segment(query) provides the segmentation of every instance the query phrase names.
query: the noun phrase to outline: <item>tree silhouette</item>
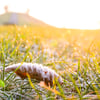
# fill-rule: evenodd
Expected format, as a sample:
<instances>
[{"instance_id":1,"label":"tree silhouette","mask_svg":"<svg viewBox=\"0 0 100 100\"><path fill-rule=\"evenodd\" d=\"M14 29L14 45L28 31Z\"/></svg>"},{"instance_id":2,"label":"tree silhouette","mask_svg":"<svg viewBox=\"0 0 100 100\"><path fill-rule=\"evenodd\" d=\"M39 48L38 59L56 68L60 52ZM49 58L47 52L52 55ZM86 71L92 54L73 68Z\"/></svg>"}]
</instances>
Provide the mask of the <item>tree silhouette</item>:
<instances>
[{"instance_id":1,"label":"tree silhouette","mask_svg":"<svg viewBox=\"0 0 100 100\"><path fill-rule=\"evenodd\" d=\"M26 14L29 15L30 9L27 9Z\"/></svg>"},{"instance_id":2,"label":"tree silhouette","mask_svg":"<svg viewBox=\"0 0 100 100\"><path fill-rule=\"evenodd\" d=\"M7 5L3 8L5 9L5 13L9 12L8 11L8 6Z\"/></svg>"}]
</instances>

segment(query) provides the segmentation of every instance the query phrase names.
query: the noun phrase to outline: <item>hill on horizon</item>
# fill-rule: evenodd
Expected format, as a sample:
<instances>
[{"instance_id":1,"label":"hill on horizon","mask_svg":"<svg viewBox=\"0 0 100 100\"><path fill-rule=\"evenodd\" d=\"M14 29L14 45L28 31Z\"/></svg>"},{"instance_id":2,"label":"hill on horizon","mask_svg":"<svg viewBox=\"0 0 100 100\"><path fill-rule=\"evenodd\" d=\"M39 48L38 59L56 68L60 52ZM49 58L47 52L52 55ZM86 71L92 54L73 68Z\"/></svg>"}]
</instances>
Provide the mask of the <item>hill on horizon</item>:
<instances>
[{"instance_id":1,"label":"hill on horizon","mask_svg":"<svg viewBox=\"0 0 100 100\"><path fill-rule=\"evenodd\" d=\"M11 12L6 12L8 13L1 14L0 17L0 25L36 25L49 26L49 25L43 22L42 21L35 18L25 13L21 13Z\"/></svg>"}]
</instances>

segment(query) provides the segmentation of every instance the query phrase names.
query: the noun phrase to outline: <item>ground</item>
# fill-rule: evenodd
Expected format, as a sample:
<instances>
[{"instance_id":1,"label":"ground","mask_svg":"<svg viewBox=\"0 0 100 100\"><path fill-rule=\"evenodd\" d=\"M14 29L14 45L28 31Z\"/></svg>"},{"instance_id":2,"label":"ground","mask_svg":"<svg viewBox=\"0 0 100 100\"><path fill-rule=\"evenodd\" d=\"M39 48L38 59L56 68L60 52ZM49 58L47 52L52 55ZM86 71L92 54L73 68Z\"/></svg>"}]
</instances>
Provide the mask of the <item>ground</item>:
<instances>
[{"instance_id":1,"label":"ground","mask_svg":"<svg viewBox=\"0 0 100 100\"><path fill-rule=\"evenodd\" d=\"M100 80L100 48L100 30L77 30L65 29L61 29L45 26L46 27L38 26L31 27L23 26L0 26L0 68L3 68L3 71L0 76L2 81L5 83L5 87L0 87L0 98L3 99L27 100L38 99L54 100L58 98L59 100L68 99L100 99L100 88L99 84ZM32 81L28 76L28 79L23 80L16 76L16 74L12 73L5 73L4 69L9 65L13 64L23 62L40 63L56 71L62 77L64 81L63 85L59 85L55 87L48 87L40 83L36 80L32 79Z\"/></svg>"}]
</instances>

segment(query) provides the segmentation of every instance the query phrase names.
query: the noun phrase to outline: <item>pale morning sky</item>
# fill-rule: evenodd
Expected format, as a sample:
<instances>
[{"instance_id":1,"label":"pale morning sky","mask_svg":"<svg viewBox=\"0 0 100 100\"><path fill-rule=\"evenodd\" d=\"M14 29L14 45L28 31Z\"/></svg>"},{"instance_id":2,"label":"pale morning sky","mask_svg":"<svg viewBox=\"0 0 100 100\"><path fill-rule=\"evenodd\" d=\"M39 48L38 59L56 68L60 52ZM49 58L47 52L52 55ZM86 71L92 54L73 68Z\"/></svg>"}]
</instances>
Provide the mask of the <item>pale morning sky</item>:
<instances>
[{"instance_id":1,"label":"pale morning sky","mask_svg":"<svg viewBox=\"0 0 100 100\"><path fill-rule=\"evenodd\" d=\"M4 6L7 5L9 6L9 11L18 12L22 12L22 13L26 12L27 8L31 9L30 10L30 15L47 23L48 24L58 27L72 28L89 29L95 29L100 28L100 0L0 0L0 14L4 13Z\"/></svg>"}]
</instances>

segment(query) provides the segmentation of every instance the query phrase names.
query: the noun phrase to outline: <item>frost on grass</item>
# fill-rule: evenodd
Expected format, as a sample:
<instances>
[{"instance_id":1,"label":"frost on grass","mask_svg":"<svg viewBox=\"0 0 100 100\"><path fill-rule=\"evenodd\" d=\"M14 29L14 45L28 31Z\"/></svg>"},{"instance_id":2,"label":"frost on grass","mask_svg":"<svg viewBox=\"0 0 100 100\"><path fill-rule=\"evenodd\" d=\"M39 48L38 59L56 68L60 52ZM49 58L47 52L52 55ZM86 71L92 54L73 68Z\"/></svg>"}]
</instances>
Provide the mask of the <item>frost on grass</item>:
<instances>
[{"instance_id":1,"label":"frost on grass","mask_svg":"<svg viewBox=\"0 0 100 100\"><path fill-rule=\"evenodd\" d=\"M26 72L27 73L29 74L31 78L36 79L40 81L43 81L47 84L45 85L49 85L49 83L52 87L53 83L53 80L58 79L58 81L61 85L63 82L61 76L60 76L53 70L47 67L40 64L33 63L35 64L29 63L22 63L24 64L18 63L19 64L14 64L9 66L5 68L5 72L15 71L15 73L23 79L27 78Z\"/></svg>"}]
</instances>

